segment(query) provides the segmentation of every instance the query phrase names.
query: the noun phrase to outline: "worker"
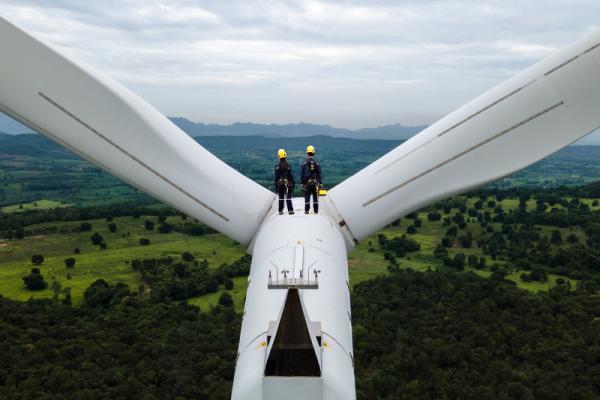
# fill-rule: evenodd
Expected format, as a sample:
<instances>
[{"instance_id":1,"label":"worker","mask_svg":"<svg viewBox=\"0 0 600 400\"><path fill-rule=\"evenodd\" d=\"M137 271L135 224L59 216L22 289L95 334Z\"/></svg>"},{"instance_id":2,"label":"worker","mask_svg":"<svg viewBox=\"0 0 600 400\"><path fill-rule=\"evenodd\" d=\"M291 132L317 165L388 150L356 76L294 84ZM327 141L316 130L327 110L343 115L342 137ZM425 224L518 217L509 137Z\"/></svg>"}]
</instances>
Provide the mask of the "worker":
<instances>
[{"instance_id":1,"label":"worker","mask_svg":"<svg viewBox=\"0 0 600 400\"><path fill-rule=\"evenodd\" d=\"M287 155L285 149L278 149L278 155L279 161L275 168L274 180L276 192L278 193L279 199L279 214L282 215L284 207L284 198L287 204L288 213L293 216L294 212L291 197L295 185L292 170L286 159Z\"/></svg>"},{"instance_id":2,"label":"worker","mask_svg":"<svg viewBox=\"0 0 600 400\"><path fill-rule=\"evenodd\" d=\"M310 145L306 149L307 157L302 166L301 180L305 201L305 214L309 214L310 208L310 198L312 195L313 203L313 210L316 215L318 212L318 193L322 183L322 177L319 163L314 158L315 150L314 146Z\"/></svg>"}]
</instances>

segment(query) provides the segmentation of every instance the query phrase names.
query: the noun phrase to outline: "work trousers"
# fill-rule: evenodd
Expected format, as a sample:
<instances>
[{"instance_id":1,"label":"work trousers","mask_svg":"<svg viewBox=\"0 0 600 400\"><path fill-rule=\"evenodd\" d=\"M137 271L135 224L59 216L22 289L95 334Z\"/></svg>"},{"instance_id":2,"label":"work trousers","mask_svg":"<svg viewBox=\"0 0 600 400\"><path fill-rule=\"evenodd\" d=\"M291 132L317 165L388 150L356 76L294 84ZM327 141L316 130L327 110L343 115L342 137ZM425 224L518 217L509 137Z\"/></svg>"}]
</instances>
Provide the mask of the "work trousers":
<instances>
[{"instance_id":1,"label":"work trousers","mask_svg":"<svg viewBox=\"0 0 600 400\"><path fill-rule=\"evenodd\" d=\"M318 213L318 190L316 186L312 186L314 187L307 187L305 193L304 191L305 207L305 212L308 212L310 209L310 200L312 194L313 202L313 209L315 213Z\"/></svg>"},{"instance_id":2,"label":"work trousers","mask_svg":"<svg viewBox=\"0 0 600 400\"><path fill-rule=\"evenodd\" d=\"M293 211L293 207L291 198L291 194L289 190L284 186L282 186L278 188L279 203L279 212L282 212L284 208L284 199L287 204L287 208L289 212ZM286 191L288 192L286 196Z\"/></svg>"}]
</instances>

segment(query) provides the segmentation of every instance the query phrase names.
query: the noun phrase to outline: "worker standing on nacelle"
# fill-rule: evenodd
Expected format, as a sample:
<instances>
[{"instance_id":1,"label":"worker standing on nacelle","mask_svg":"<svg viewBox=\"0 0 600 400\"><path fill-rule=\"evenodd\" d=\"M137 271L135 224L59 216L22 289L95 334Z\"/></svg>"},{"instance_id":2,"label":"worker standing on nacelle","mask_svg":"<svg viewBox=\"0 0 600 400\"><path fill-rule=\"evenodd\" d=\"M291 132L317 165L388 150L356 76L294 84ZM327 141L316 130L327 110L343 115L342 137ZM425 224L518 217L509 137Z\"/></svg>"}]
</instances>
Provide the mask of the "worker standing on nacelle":
<instances>
[{"instance_id":1,"label":"worker standing on nacelle","mask_svg":"<svg viewBox=\"0 0 600 400\"><path fill-rule=\"evenodd\" d=\"M287 157L285 149L279 149L278 152L279 163L275 167L275 175L274 179L276 192L278 193L279 199L279 214L282 215L284 207L284 199L286 200L288 212L292 216L294 213L291 197L295 186L293 174L291 168L287 162L286 157Z\"/></svg>"},{"instance_id":2,"label":"worker standing on nacelle","mask_svg":"<svg viewBox=\"0 0 600 400\"><path fill-rule=\"evenodd\" d=\"M316 215L318 212L318 194L322 181L321 171L319 163L314 158L315 150L314 146L310 145L306 148L307 158L302 165L301 182L305 200L305 214L309 214L310 208L310 197L313 196L313 210Z\"/></svg>"}]
</instances>

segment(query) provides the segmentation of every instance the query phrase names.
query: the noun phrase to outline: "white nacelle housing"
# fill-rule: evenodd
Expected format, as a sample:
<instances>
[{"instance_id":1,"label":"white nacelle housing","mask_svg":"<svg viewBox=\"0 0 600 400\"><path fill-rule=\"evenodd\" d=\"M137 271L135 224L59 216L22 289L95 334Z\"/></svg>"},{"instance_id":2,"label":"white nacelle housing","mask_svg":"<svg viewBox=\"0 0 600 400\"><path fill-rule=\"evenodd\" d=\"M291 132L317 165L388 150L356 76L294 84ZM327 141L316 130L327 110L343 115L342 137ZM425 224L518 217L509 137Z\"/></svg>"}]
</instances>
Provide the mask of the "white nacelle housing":
<instances>
[{"instance_id":1,"label":"white nacelle housing","mask_svg":"<svg viewBox=\"0 0 600 400\"><path fill-rule=\"evenodd\" d=\"M270 214L260 229L253 250L253 258L246 299L232 399L304 399L316 387L322 387L319 397L308 397L312 399L347 400L355 398L352 347L352 335L346 249L345 239L337 223L323 212L317 215L301 215L303 199L293 199L299 214L292 216ZM321 353L322 376L318 378L292 377L265 378L264 371L268 347L269 324L278 320L286 298L286 290L268 288L269 270L274 281L277 274L275 266L279 269L279 278L282 279L282 269L289 269L288 280L300 278L300 271L304 270L303 276L314 282L314 270L321 271L318 276L318 289L299 289L300 295L310 322L320 323L321 335L321 345L318 349ZM271 384L271 391L264 389L270 380L281 381L281 385ZM273 397L273 386L284 391ZM318 384L314 385L314 380L321 380Z\"/></svg>"}]
</instances>

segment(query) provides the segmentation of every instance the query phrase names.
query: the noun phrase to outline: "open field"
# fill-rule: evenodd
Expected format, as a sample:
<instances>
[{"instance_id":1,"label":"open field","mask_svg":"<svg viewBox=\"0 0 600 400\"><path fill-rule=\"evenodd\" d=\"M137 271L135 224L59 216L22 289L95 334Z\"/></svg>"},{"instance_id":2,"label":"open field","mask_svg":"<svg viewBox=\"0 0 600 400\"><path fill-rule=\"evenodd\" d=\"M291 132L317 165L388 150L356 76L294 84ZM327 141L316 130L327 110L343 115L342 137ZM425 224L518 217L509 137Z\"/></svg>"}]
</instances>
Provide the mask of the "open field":
<instances>
[{"instance_id":1,"label":"open field","mask_svg":"<svg viewBox=\"0 0 600 400\"><path fill-rule=\"evenodd\" d=\"M235 260L245 254L245 248L220 234L209 234L202 236L192 236L174 232L163 234L156 230L146 231L143 224L148 219L158 225L158 216L141 216L140 218L128 217L118 217L111 221L117 225L117 232L111 233L108 228L109 222L103 219L62 222L50 222L28 226L28 230L53 228L62 233L26 237L20 240L0 240L0 294L14 299L25 300L31 297L53 297L49 286L54 280L71 289L74 303L81 304L84 290L96 279L103 279L111 283L124 283L137 292L142 284L140 274L131 268L129 260L170 256L177 259L184 252L190 252L199 260L206 259L212 269ZM397 226L389 226L361 243L349 256L349 271L351 286L379 275L386 274L389 262L384 259L384 252L379 245L377 234L383 234L389 238L401 236L413 222L409 219L402 219ZM424 223L417 233L410 236L420 244L421 250L396 259L401 267L424 271L430 269L445 268L433 253L447 228L442 226L442 221L428 221L426 213L422 212L417 215ZM32 267L31 258L33 254L42 254L46 260L39 267L48 285L48 289L37 292L25 290L22 278L28 274ZM524 289L531 291L547 290L553 286L558 277L570 281L573 286L577 283L565 277L550 274L547 282L523 282L520 278L521 270L510 270L508 278ZM247 277L234 278L234 288L230 291L237 310L243 309ZM215 304L225 288L221 286L218 292L189 299L191 303L206 309ZM558 229L564 235L571 233L584 236L579 229L538 227L538 232L549 237L551 230ZM91 242L90 236L97 231L107 243L107 248L102 250ZM459 251L467 255L471 254L482 255L477 247L467 249L458 247L448 249L451 256ZM467 226L476 243L482 232L479 224L472 221ZM505 199L501 203L506 212L519 206L517 199ZM480 270L465 268L485 278L491 274L489 269ZM66 268L64 260L69 257L76 258L75 268ZM78 232L82 222L89 222L92 226L90 231ZM144 246L139 245L140 238L150 239L150 245ZM174 223L180 221L180 217L168 217L167 222ZM527 208L536 208L533 200L527 203ZM488 259L488 267L496 261ZM496 229L500 229L499 224L491 224ZM451 215L459 210L453 208ZM74 254L77 247L81 253ZM471 199L466 204L473 204Z\"/></svg>"},{"instance_id":2,"label":"open field","mask_svg":"<svg viewBox=\"0 0 600 400\"><path fill-rule=\"evenodd\" d=\"M60 207L67 207L71 204L63 203L58 201L41 199L43 200L39 200L31 202L18 204L2 207L1 211L5 213L18 212L26 211L31 210L37 210L50 209Z\"/></svg>"},{"instance_id":3,"label":"open field","mask_svg":"<svg viewBox=\"0 0 600 400\"><path fill-rule=\"evenodd\" d=\"M129 264L130 260L165 256L180 257L182 253L188 251L199 259L206 259L211 267L216 267L223 263L231 262L244 254L245 250L231 240L221 235L190 236L174 232L163 234L155 230L150 232L144 229L144 220L151 220L157 222L157 217L142 216L141 218L125 217L114 218L113 222L117 225L117 232L110 233L105 220L95 220L71 222L57 222L34 225L27 228L40 228L46 226L54 226L76 228L84 221L92 224L92 231L29 237L23 240L0 241L0 294L16 299L25 300L31 297L52 297L51 289L38 292L32 292L24 289L22 277L28 274L32 267L31 256L35 254L42 254L45 259L40 268L47 282L57 281L64 287L72 287L73 301L77 304L81 302L84 290L96 279L104 279L111 283L126 283L136 292L141 283L139 273L133 270ZM107 249L103 250L91 243L90 237L93 232L101 233L107 244ZM66 268L64 261L67 257L73 257L77 260L75 267L70 269ZM144 246L138 245L141 237L150 239L150 245ZM74 248L79 248L81 253L74 255Z\"/></svg>"}]
</instances>

